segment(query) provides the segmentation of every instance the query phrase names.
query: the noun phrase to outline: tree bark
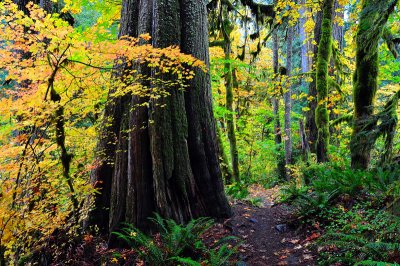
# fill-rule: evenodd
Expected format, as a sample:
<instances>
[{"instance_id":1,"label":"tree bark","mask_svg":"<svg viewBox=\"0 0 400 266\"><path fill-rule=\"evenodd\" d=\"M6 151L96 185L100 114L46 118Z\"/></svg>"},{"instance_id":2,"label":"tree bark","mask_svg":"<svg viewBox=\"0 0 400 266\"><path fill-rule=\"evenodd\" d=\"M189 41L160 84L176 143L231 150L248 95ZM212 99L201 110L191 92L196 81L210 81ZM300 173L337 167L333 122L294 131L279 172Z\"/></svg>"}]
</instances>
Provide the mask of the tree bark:
<instances>
[{"instance_id":1,"label":"tree bark","mask_svg":"<svg viewBox=\"0 0 400 266\"><path fill-rule=\"evenodd\" d=\"M91 214L93 222L107 225L104 231L110 233L120 228L121 222L129 222L141 229L149 230L149 223L147 219L154 212L182 223L201 216L223 218L231 216L231 210L224 193L222 178L218 155L219 151L215 123L212 112L210 78L209 73L196 69L194 79L189 81L187 91L183 92L180 88L168 88L170 95L157 100L150 100L148 108L139 104L149 99L126 96L116 99L110 98L105 111L104 124L110 125L103 130L104 136L100 140L98 145L107 158L92 173L93 181L101 190L95 201L95 210ZM192 0L125 0L123 4L120 36L125 35L136 36L141 33L147 32L151 33L153 46L162 48L173 45L179 45L183 52L193 55L209 64L207 17L205 3L199 3ZM110 237L109 246L118 244L114 237ZM163 74L162 79L169 80L175 77ZM157 70L152 70L150 74L155 76ZM143 73L148 73L147 69L139 69Z\"/></svg>"},{"instance_id":2,"label":"tree bark","mask_svg":"<svg viewBox=\"0 0 400 266\"><path fill-rule=\"evenodd\" d=\"M310 149L305 132L304 122L301 118L299 121L299 134L301 145L301 149L303 157L304 162L308 162L309 157Z\"/></svg>"},{"instance_id":3,"label":"tree bark","mask_svg":"<svg viewBox=\"0 0 400 266\"><path fill-rule=\"evenodd\" d=\"M318 47L318 53L316 71L317 99L317 107L315 111L315 118L318 131L317 146L316 145L317 161L320 162L328 162L329 130L329 115L327 107L328 95L328 69L332 52L332 36L333 4L334 0L324 0L323 5L323 16L321 28L321 38Z\"/></svg>"},{"instance_id":4,"label":"tree bark","mask_svg":"<svg viewBox=\"0 0 400 266\"><path fill-rule=\"evenodd\" d=\"M189 117L188 138L189 151L192 169L197 185L200 191L199 198L203 201L207 209L202 215L218 218L229 217L232 213L229 204L225 196L218 157L218 149L215 120L213 114L212 105L211 84L210 73L197 69L195 75L194 79L189 82L189 88L185 94L185 102L187 117ZM180 0L182 18L181 16L182 29L181 48L184 53L192 54L195 57L205 62L209 69L209 48L207 12L205 2L199 2L192 0Z\"/></svg>"},{"instance_id":5,"label":"tree bark","mask_svg":"<svg viewBox=\"0 0 400 266\"><path fill-rule=\"evenodd\" d=\"M226 94L226 108L228 112L226 116L227 128L228 138L230 146L230 150L231 158L233 179L237 182L240 182L239 162L238 157L238 153L236 139L234 120L233 109L233 77L232 73L233 71L231 61L231 43L230 36L231 28L230 30L231 25L227 22L228 23L224 23L223 33L224 37L224 49L225 59L224 70Z\"/></svg>"},{"instance_id":6,"label":"tree bark","mask_svg":"<svg viewBox=\"0 0 400 266\"><path fill-rule=\"evenodd\" d=\"M308 44L306 41L307 38L304 26L306 19L304 16L305 9L304 4L305 6L305 0L301 0L301 5L303 5L299 11L300 15L299 22L299 36L301 44L301 67L302 73L306 73L308 72L310 68L309 64L308 47L309 49Z\"/></svg>"},{"instance_id":7,"label":"tree bark","mask_svg":"<svg viewBox=\"0 0 400 266\"><path fill-rule=\"evenodd\" d=\"M285 162L282 149L282 132L280 119L279 108L280 110L278 92L280 89L276 86L275 91L276 95L274 95L272 101L273 107L274 121L274 125L275 143L277 151L277 173L280 178L285 178ZM279 78L280 80L279 65L279 44L278 33L276 29L273 34L273 66L276 83Z\"/></svg>"},{"instance_id":8,"label":"tree bark","mask_svg":"<svg viewBox=\"0 0 400 266\"><path fill-rule=\"evenodd\" d=\"M338 47L339 51L342 51L343 47L344 39L344 27L337 22L334 22L333 25L332 33L333 35L333 39L338 42ZM344 15L343 6L341 5L339 0L335 0L333 10L333 18L339 18L343 20L344 20Z\"/></svg>"},{"instance_id":9,"label":"tree bark","mask_svg":"<svg viewBox=\"0 0 400 266\"><path fill-rule=\"evenodd\" d=\"M221 134L222 134L221 130L217 125L217 135L218 143L220 154L220 162L222 175L227 185L228 184L232 184L233 182L233 176L232 171L230 167L228 158L226 153L224 149Z\"/></svg>"},{"instance_id":10,"label":"tree bark","mask_svg":"<svg viewBox=\"0 0 400 266\"><path fill-rule=\"evenodd\" d=\"M339 0L335 0L333 10L333 18L332 35L333 41L337 42L338 46L337 45L338 52L342 52L344 39L344 27L335 20L339 19L344 20L344 15L343 6L341 5ZM342 78L343 76L338 67L335 68L335 59L332 55L330 62L330 67L329 72L336 83L340 85L342 84ZM336 107L332 104L330 104L329 111L329 118L331 122L335 120L340 116L332 110ZM335 134L336 135L340 135L340 129L336 129L335 127L330 127L329 131L331 136ZM340 138L333 138L330 143L338 148L340 144Z\"/></svg>"},{"instance_id":11,"label":"tree bark","mask_svg":"<svg viewBox=\"0 0 400 266\"><path fill-rule=\"evenodd\" d=\"M291 26L289 26L287 36L287 44L286 67L286 72L288 80L288 85L284 94L285 109L284 126L285 133L284 137L285 151L285 159L286 169L292 162L292 149L291 126L291 113L292 105L291 98L292 92L290 79L292 68L292 46L294 35L294 28ZM290 180L290 172L287 168L286 173L286 178Z\"/></svg>"},{"instance_id":12,"label":"tree bark","mask_svg":"<svg viewBox=\"0 0 400 266\"><path fill-rule=\"evenodd\" d=\"M309 87L308 97L310 98L308 106L309 110L306 114L306 130L307 138L310 144L310 148L311 152L316 153L316 143L318 136L318 132L315 119L315 112L317 105L317 98L316 79L314 74L313 81L310 82ZM319 43L321 34L322 14L321 12L317 12L315 19L314 39L317 44ZM314 45L313 48L312 66L312 70L315 71L316 69L315 67L317 62L318 50L318 45Z\"/></svg>"},{"instance_id":13,"label":"tree bark","mask_svg":"<svg viewBox=\"0 0 400 266\"><path fill-rule=\"evenodd\" d=\"M359 169L368 169L370 162L370 154L375 142L368 136L368 132L372 131L376 125L373 118L375 95L379 85L377 79L379 70L378 51L379 41L390 14L393 12L398 0L386 0L382 1L372 0L366 0L363 4L362 10L360 14L359 23L356 39L356 67L353 78L353 96L355 109L354 112L354 118L353 131L350 144L352 168Z\"/></svg>"}]
</instances>

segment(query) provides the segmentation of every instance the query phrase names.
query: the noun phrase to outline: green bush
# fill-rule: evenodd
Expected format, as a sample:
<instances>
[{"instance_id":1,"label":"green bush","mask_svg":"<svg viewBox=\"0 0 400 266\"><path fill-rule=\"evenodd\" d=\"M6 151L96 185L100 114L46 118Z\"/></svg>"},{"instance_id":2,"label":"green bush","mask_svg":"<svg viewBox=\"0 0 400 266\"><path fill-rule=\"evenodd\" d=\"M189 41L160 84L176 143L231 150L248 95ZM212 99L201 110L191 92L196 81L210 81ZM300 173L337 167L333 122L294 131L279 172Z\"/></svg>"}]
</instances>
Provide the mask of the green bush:
<instances>
[{"instance_id":1,"label":"green bush","mask_svg":"<svg viewBox=\"0 0 400 266\"><path fill-rule=\"evenodd\" d=\"M245 183L232 183L234 184L227 185L225 189L226 189L227 196L228 195L235 199L242 200L248 197L250 193L249 192Z\"/></svg>"},{"instance_id":2,"label":"green bush","mask_svg":"<svg viewBox=\"0 0 400 266\"><path fill-rule=\"evenodd\" d=\"M352 210L343 211L335 216L335 220L328 226L325 235L316 243L322 250L320 260L320 265L328 265L337 263L364 265L379 265L378 262L392 262L400 260L400 218L392 215L383 210L373 209L371 205L367 203L357 204Z\"/></svg>"}]
</instances>

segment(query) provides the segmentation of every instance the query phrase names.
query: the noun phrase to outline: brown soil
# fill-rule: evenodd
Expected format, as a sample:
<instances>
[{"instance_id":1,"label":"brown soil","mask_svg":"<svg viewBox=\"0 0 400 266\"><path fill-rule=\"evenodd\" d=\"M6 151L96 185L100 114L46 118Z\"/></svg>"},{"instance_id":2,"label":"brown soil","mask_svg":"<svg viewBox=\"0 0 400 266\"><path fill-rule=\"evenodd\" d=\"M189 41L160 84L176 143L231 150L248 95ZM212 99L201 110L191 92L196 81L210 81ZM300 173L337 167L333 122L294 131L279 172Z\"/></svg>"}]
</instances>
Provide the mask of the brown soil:
<instances>
[{"instance_id":1,"label":"brown soil","mask_svg":"<svg viewBox=\"0 0 400 266\"><path fill-rule=\"evenodd\" d=\"M243 265L265 266L284 265L315 265L315 257L309 249L310 241L314 235L307 236L307 233L301 232L297 232L286 223L290 220L291 211L286 205L274 205L275 194L277 196L277 189L272 189L266 190L260 187L254 187L250 190L252 198L257 197L261 199L260 207L256 207L247 202L238 201L233 204L234 212L234 216L225 222L223 227L227 229L227 234L237 236L242 242L239 247L239 260L243 262ZM280 225L281 232L275 227Z\"/></svg>"}]
</instances>

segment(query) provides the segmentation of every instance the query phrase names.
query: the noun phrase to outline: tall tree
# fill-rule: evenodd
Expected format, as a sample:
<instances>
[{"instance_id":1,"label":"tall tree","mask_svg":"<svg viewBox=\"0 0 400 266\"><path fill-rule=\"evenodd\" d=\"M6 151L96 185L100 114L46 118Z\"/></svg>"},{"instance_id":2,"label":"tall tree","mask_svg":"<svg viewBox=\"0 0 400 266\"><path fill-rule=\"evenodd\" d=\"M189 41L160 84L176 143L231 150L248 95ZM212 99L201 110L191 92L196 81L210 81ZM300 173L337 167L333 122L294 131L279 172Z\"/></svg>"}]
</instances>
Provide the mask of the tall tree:
<instances>
[{"instance_id":1,"label":"tall tree","mask_svg":"<svg viewBox=\"0 0 400 266\"><path fill-rule=\"evenodd\" d=\"M278 175L282 178L284 178L286 174L285 169L285 161L283 156L282 147L282 132L279 112L280 106L280 102L279 97L280 87L276 86L275 89L275 94L272 99L274 118L274 124L275 144L277 148L277 152L278 156L277 161L277 165ZM278 79L281 80L279 69L279 43L278 30L273 31L273 65L274 75L276 80L275 83L278 84Z\"/></svg>"},{"instance_id":2,"label":"tall tree","mask_svg":"<svg viewBox=\"0 0 400 266\"><path fill-rule=\"evenodd\" d=\"M93 223L98 222L105 232L117 231L122 221L130 222L143 229L148 229L148 218L152 212L157 212L167 218L172 218L179 222L186 222L194 217L205 216L220 218L231 216L231 210L224 193L218 154L217 138L211 103L210 75L196 68L194 78L188 82L188 89L184 92L179 88L169 89L170 96L149 100L147 109L143 104L138 108L138 103L147 100L127 95L116 99L110 98L104 116L106 127L99 142L99 151L105 155L91 176L100 192L95 199L95 209L91 216ZM150 31L154 47L180 46L183 51L209 64L207 17L205 2L198 3L192 0L160 0L148 1L124 0L123 4L120 35L136 36L141 33ZM161 76L167 81L174 78L171 74ZM109 244L116 243L112 237Z\"/></svg>"},{"instance_id":3,"label":"tall tree","mask_svg":"<svg viewBox=\"0 0 400 266\"><path fill-rule=\"evenodd\" d=\"M288 80L288 85L284 94L285 111L284 120L284 128L285 136L284 134L285 154L285 163L287 168L292 162L292 152L291 121L292 99L291 100L292 91L290 79L292 68L292 56L293 54L292 47L294 36L294 27L289 24L287 34L287 41L286 64L286 73ZM286 172L286 179L290 179L290 174L288 169Z\"/></svg>"},{"instance_id":4,"label":"tall tree","mask_svg":"<svg viewBox=\"0 0 400 266\"><path fill-rule=\"evenodd\" d=\"M337 41L339 51L342 51L344 42L344 25L343 27L344 16L343 5L342 5L340 0L335 0L333 10L333 17L334 19L332 31L333 36L333 40Z\"/></svg>"},{"instance_id":5,"label":"tall tree","mask_svg":"<svg viewBox=\"0 0 400 266\"><path fill-rule=\"evenodd\" d=\"M323 14L321 28L321 38L318 45L318 53L316 69L317 106L315 112L315 118L318 131L318 136L316 145L317 161L320 162L324 162L328 161L329 131L329 115L327 106L328 96L328 81L329 75L328 70L332 53L332 32L333 8L334 0L323 0Z\"/></svg>"},{"instance_id":6,"label":"tall tree","mask_svg":"<svg viewBox=\"0 0 400 266\"><path fill-rule=\"evenodd\" d=\"M316 152L316 144L318 136L318 132L316 124L315 116L315 112L317 105L317 95L316 80L314 76L314 79L310 82L309 87L308 98L310 99L308 104L309 110L306 114L306 128L307 138L310 143L310 148L311 152ZM314 40L317 44L320 42L321 32L322 16L322 12L318 11L315 16ZM316 71L316 67L318 54L318 44L313 46L312 67L312 71Z\"/></svg>"},{"instance_id":7,"label":"tall tree","mask_svg":"<svg viewBox=\"0 0 400 266\"><path fill-rule=\"evenodd\" d=\"M344 71L340 61L340 54L343 50L344 36L344 14L343 7L340 0L335 0L333 8L333 16L332 37L334 42L333 44L331 61L330 59L329 73L331 77L331 84L335 85L332 87L340 87L343 83ZM330 121L334 121L338 118L338 114L333 111L335 109L335 105L331 104L329 106L329 117ZM332 126L328 129L330 130L330 135L336 134L340 134L340 130ZM340 142L340 138L334 138L331 143L338 146ZM327 100L331 103L333 101Z\"/></svg>"},{"instance_id":8,"label":"tall tree","mask_svg":"<svg viewBox=\"0 0 400 266\"><path fill-rule=\"evenodd\" d=\"M304 14L305 14L306 8L305 6L306 0L302 0L300 1L301 7L299 11L300 18L299 19L298 29L299 33L299 37L301 44L301 69L303 73L307 73L309 71L310 67L310 59L308 54L309 46L310 42L306 41L307 39L307 35L305 29L306 18Z\"/></svg>"},{"instance_id":9,"label":"tall tree","mask_svg":"<svg viewBox=\"0 0 400 266\"><path fill-rule=\"evenodd\" d=\"M231 61L232 45L231 39L230 35L233 29L233 26L229 18L229 14L225 7L222 7L225 9L223 13L222 24L222 33L224 41L223 47L225 56L224 70L226 94L226 108L228 112L226 116L228 138L230 146L230 150L232 166L232 171L233 177L236 182L240 181L239 163L235 129L234 121L233 104L234 97L233 92L233 70Z\"/></svg>"},{"instance_id":10,"label":"tall tree","mask_svg":"<svg viewBox=\"0 0 400 266\"><path fill-rule=\"evenodd\" d=\"M377 121L374 115L374 105L375 95L378 88L378 74L379 70L378 51L379 40L382 36L385 25L390 15L394 10L398 0L364 0L360 15L356 41L357 46L356 51L356 67L353 78L353 88L354 112L353 131L350 145L351 153L351 163L353 168L359 168L364 169L368 168L370 161L370 154L375 142L376 136L371 135L376 129Z\"/></svg>"}]
</instances>

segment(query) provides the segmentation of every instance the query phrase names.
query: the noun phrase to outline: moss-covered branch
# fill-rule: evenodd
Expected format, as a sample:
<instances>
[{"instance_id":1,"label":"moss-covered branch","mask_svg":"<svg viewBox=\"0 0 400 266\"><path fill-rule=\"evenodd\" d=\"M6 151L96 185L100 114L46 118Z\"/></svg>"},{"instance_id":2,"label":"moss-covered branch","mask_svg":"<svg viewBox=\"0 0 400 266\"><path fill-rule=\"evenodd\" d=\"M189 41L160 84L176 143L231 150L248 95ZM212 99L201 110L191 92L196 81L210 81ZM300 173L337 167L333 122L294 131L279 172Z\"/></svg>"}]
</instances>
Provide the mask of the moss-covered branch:
<instances>
[{"instance_id":1,"label":"moss-covered branch","mask_svg":"<svg viewBox=\"0 0 400 266\"><path fill-rule=\"evenodd\" d=\"M343 123L347 123L352 124L353 120L353 114L346 114L330 122L330 126L333 127Z\"/></svg>"},{"instance_id":2,"label":"moss-covered branch","mask_svg":"<svg viewBox=\"0 0 400 266\"><path fill-rule=\"evenodd\" d=\"M389 49L395 58L397 59L399 55L400 51L400 36L394 36L386 26L384 30L382 36L386 43Z\"/></svg>"}]
</instances>

